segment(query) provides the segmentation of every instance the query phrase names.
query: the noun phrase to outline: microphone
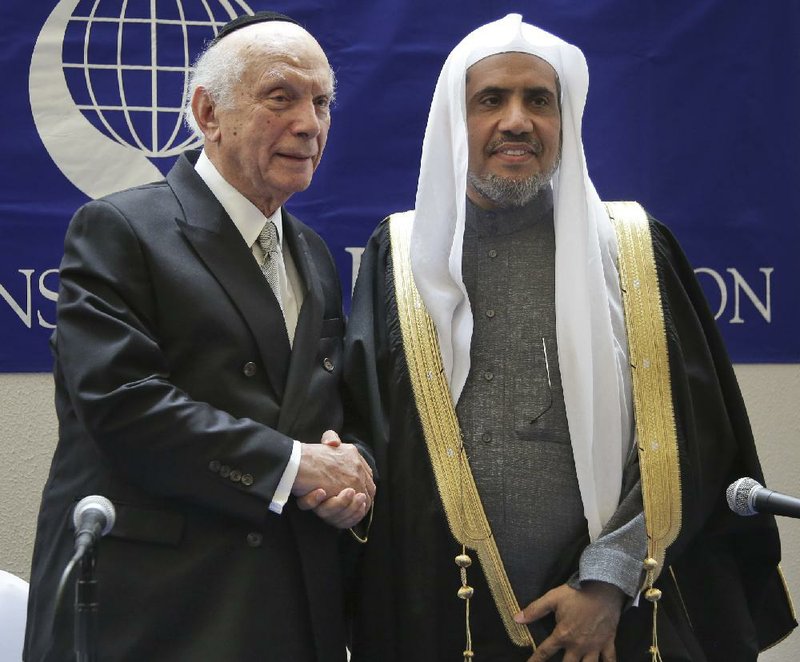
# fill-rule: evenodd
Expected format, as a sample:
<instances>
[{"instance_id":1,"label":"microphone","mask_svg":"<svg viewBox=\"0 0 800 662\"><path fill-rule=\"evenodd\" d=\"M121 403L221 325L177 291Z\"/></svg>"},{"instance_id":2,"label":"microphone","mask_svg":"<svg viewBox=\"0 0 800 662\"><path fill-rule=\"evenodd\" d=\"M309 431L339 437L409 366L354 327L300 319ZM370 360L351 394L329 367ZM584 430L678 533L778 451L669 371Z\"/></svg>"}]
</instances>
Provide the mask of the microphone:
<instances>
[{"instance_id":1,"label":"microphone","mask_svg":"<svg viewBox=\"0 0 800 662\"><path fill-rule=\"evenodd\" d=\"M794 518L800 518L800 499L779 493L764 487L754 479L748 477L744 477L735 481L727 488L726 495L728 505L733 512L742 516L752 516L760 513L786 516Z\"/></svg>"},{"instance_id":2,"label":"microphone","mask_svg":"<svg viewBox=\"0 0 800 662\"><path fill-rule=\"evenodd\" d=\"M114 525L116 516L115 509L111 501L105 497L97 495L90 495L81 499L75 507L73 513L73 523L75 527L75 546L76 556L81 556L95 545L99 538L110 532Z\"/></svg>"}]
</instances>

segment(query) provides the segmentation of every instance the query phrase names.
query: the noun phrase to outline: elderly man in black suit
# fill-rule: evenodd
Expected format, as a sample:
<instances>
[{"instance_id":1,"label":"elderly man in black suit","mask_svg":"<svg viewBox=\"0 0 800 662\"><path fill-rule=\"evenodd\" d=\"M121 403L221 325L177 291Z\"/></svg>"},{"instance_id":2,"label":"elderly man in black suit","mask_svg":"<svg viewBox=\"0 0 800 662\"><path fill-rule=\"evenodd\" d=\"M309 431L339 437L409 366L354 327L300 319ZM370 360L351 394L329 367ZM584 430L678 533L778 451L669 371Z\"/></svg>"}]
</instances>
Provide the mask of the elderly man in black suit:
<instances>
[{"instance_id":1,"label":"elderly man in black suit","mask_svg":"<svg viewBox=\"0 0 800 662\"><path fill-rule=\"evenodd\" d=\"M332 257L319 235L281 208L286 199L309 185L326 143L334 85L331 69L319 44L295 22L281 14L261 13L228 24L197 62L191 88L191 115L205 140L202 152L183 154L164 181L118 193L85 205L72 219L66 238L53 349L59 440L42 500L33 560L25 655L28 661L73 659L73 589L56 600L58 581L74 550L71 514L76 501L89 494L107 495L116 507L116 525L98 549L96 571L99 584L98 657L103 660L277 660L338 662L345 659L337 544L340 531L360 521L375 494L371 470L353 445L340 443L333 433L341 424L339 381L343 325L340 287Z\"/></svg>"}]
</instances>

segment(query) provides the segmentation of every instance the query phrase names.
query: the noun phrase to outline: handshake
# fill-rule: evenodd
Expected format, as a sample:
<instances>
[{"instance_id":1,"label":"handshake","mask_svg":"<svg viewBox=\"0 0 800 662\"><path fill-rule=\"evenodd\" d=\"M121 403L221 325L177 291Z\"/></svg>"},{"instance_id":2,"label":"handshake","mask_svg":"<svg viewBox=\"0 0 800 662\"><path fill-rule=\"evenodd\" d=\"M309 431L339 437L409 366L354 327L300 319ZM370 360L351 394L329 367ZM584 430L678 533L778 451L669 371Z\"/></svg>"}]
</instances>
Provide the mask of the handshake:
<instances>
[{"instance_id":1,"label":"handshake","mask_svg":"<svg viewBox=\"0 0 800 662\"><path fill-rule=\"evenodd\" d=\"M371 468L353 444L342 444L336 432L329 430L322 434L321 444L301 444L301 456L299 468L291 493L297 497L298 506L303 510L312 510L327 523L338 528L349 528L361 521L371 507L376 491Z\"/></svg>"}]
</instances>

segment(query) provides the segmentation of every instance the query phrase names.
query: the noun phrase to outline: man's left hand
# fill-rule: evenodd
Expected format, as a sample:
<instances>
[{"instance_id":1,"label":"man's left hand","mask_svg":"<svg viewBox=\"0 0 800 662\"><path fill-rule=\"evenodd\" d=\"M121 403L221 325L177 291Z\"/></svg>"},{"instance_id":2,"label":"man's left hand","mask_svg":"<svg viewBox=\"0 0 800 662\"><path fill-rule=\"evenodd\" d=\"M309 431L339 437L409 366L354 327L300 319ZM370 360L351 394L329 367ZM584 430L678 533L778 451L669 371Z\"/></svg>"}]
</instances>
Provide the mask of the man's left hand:
<instances>
[{"instance_id":1,"label":"man's left hand","mask_svg":"<svg viewBox=\"0 0 800 662\"><path fill-rule=\"evenodd\" d=\"M617 662L614 644L617 626L625 597L622 591L613 585L602 582L586 582L578 591L565 584L553 589L529 605L515 617L515 622L529 623L537 620L550 613L555 614L556 626L551 635L540 644L528 662L544 662L561 649L565 650L563 662Z\"/></svg>"},{"instance_id":2,"label":"man's left hand","mask_svg":"<svg viewBox=\"0 0 800 662\"><path fill-rule=\"evenodd\" d=\"M327 523L337 528L344 529L353 527L363 519L371 506L370 496L364 493L357 492L351 488L346 488L336 495L329 498L323 489L316 489L297 499L298 505L301 510L312 510ZM330 447L335 448L342 444L336 431L326 430L321 437L321 443Z\"/></svg>"},{"instance_id":3,"label":"man's left hand","mask_svg":"<svg viewBox=\"0 0 800 662\"><path fill-rule=\"evenodd\" d=\"M369 509L367 496L363 493L357 493L351 488L346 488L337 495L328 498L323 490L316 490L298 499L298 505L301 510L312 510L329 525L342 529L351 528L363 519Z\"/></svg>"}]
</instances>

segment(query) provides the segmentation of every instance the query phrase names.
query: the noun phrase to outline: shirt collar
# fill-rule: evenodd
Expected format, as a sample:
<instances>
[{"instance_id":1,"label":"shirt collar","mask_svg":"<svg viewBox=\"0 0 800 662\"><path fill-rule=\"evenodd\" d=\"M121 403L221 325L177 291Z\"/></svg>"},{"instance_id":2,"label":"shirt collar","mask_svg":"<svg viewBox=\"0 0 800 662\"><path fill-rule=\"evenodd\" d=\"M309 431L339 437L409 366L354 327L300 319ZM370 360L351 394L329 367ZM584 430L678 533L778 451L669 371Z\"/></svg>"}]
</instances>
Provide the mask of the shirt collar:
<instances>
[{"instance_id":1,"label":"shirt collar","mask_svg":"<svg viewBox=\"0 0 800 662\"><path fill-rule=\"evenodd\" d=\"M225 210L249 248L256 242L267 220L274 222L277 229L279 245L283 246L282 216L280 207L268 218L222 176L203 150L195 165L196 172L206 184Z\"/></svg>"}]
</instances>

